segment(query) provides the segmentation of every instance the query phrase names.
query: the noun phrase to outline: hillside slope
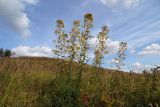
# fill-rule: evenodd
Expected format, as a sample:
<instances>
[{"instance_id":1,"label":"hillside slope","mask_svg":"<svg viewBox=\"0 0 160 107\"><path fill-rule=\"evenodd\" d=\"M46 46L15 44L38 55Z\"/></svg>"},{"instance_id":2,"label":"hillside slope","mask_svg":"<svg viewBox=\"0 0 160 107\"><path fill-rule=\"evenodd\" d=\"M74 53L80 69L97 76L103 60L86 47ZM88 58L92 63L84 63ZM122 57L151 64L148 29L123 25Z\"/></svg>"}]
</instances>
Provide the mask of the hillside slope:
<instances>
[{"instance_id":1,"label":"hillside slope","mask_svg":"<svg viewBox=\"0 0 160 107\"><path fill-rule=\"evenodd\" d=\"M98 69L88 65L83 66L82 78L78 82L78 87L77 82L79 67L76 63L72 63L70 67L68 67L68 62L61 60L48 58L26 57L19 58L1 58L0 61L0 107L61 107L78 107L109 107L107 106L114 107L135 107L139 105L142 107L147 107L149 103L153 105L160 104L160 75L158 71L151 73L146 72L143 74L127 73L109 70L102 68ZM70 77L68 81L68 71L70 71Z\"/></svg>"}]
</instances>

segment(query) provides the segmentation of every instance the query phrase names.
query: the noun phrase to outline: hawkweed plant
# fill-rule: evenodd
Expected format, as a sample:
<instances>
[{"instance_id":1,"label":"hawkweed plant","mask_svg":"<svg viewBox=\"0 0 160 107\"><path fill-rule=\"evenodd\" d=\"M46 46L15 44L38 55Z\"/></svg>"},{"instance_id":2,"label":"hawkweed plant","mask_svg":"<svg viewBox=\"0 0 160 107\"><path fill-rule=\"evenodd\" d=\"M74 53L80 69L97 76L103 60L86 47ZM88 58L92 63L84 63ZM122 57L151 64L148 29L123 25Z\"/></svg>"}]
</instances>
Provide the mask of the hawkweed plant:
<instances>
[{"instance_id":1,"label":"hawkweed plant","mask_svg":"<svg viewBox=\"0 0 160 107\"><path fill-rule=\"evenodd\" d=\"M69 38L67 42L68 42L67 50L68 56L68 61L69 61L67 74L68 80L66 81L69 81L70 77L71 74L70 74L72 70L71 67L73 63L73 61L77 61L78 59L78 52L80 48L79 44L78 43L78 39L80 36L80 22L81 21L77 20L73 22L73 26L69 35L68 34Z\"/></svg>"},{"instance_id":2,"label":"hawkweed plant","mask_svg":"<svg viewBox=\"0 0 160 107\"><path fill-rule=\"evenodd\" d=\"M77 87L79 87L81 82L82 73L83 69L83 66L85 62L87 59L87 55L89 48L89 46L88 41L91 36L90 34L90 30L93 26L93 15L89 13L88 13L84 15L84 23L83 27L84 31L83 30L80 37L79 35L79 42L78 40L79 50L78 61L80 69L79 67L79 69L77 79Z\"/></svg>"},{"instance_id":3,"label":"hawkweed plant","mask_svg":"<svg viewBox=\"0 0 160 107\"><path fill-rule=\"evenodd\" d=\"M119 49L117 55L119 56L113 60L115 60L115 64L118 71L119 69L119 71L123 68L121 67L125 65L123 61L124 60L126 59L126 53L125 53L127 49L127 43L125 42L120 42L119 45Z\"/></svg>"},{"instance_id":4,"label":"hawkweed plant","mask_svg":"<svg viewBox=\"0 0 160 107\"><path fill-rule=\"evenodd\" d=\"M95 87L94 92L94 96L93 94L92 101L93 105L101 106L97 103L101 100L101 97L103 89L102 84L105 82L102 82L102 78L103 78L101 75L100 70L101 64L102 66L102 61L105 55L108 53L107 48L106 41L107 43L109 29L108 28L107 26L103 26L102 29L102 31L98 33L98 44L96 46L94 54L95 56L93 60L93 63L94 69L92 70L96 72L93 72L93 78L92 76L93 85L95 85L91 87Z\"/></svg>"},{"instance_id":5,"label":"hawkweed plant","mask_svg":"<svg viewBox=\"0 0 160 107\"><path fill-rule=\"evenodd\" d=\"M103 31L99 32L98 37L98 43L95 50L94 55L95 55L93 65L97 67L101 67L102 61L103 57L104 59L105 54L107 54L108 53L107 48L106 42L107 42L108 37L107 33L108 35L109 30L107 26L103 26L102 29L102 30Z\"/></svg>"},{"instance_id":6,"label":"hawkweed plant","mask_svg":"<svg viewBox=\"0 0 160 107\"><path fill-rule=\"evenodd\" d=\"M64 22L63 20L57 20L57 24L56 28L55 33L58 37L56 38L58 39L53 41L55 45L55 50L53 50L53 52L56 56L57 55L58 58L63 59L65 58L67 51L67 47L66 49L67 45L67 41L68 35L65 33L64 28L65 27Z\"/></svg>"}]
</instances>

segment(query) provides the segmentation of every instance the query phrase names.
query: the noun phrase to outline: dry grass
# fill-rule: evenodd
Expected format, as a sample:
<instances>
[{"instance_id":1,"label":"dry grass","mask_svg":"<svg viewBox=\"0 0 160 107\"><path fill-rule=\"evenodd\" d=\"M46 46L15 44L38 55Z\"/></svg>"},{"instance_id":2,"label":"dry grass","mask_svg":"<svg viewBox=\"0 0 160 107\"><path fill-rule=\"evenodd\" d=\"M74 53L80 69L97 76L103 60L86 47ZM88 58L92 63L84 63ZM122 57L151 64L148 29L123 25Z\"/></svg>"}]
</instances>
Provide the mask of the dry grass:
<instances>
[{"instance_id":1,"label":"dry grass","mask_svg":"<svg viewBox=\"0 0 160 107\"><path fill-rule=\"evenodd\" d=\"M36 103L36 99L38 96L40 92L43 85L44 84L48 81L49 81L55 78L55 72L54 72L56 68L56 60L45 58L3 58L5 59L0 59L0 100L3 105L8 106L6 105L13 107L17 106L20 107L26 106L29 107L34 107Z\"/></svg>"},{"instance_id":2,"label":"dry grass","mask_svg":"<svg viewBox=\"0 0 160 107\"><path fill-rule=\"evenodd\" d=\"M98 101L102 105L98 107L109 107L107 106L116 107L136 107L138 104L144 107L150 103L154 104L159 103L160 95L160 89L159 78L159 74L156 74L156 77L149 73L140 75L141 74L118 72L110 70L100 69L98 73L92 66L86 65L84 67L80 90L80 95L79 99L83 102L83 106L87 105L90 106L97 107L97 106L94 101L91 101L96 97L100 97ZM57 81L56 78L63 81L66 76L65 69L67 69L67 62L62 60L46 58L22 57L20 58L4 58L0 59L0 106L5 107L38 107L41 105L38 103L43 103L42 99L39 100L40 97L44 97L43 100L46 98L42 94L45 88L45 86L53 81ZM77 63L72 63L71 83L71 87L67 89L70 93L70 88L74 88L74 81L76 77L78 68ZM52 86L53 89L59 89L58 87L67 88L66 83L64 86L60 86L58 81L53 83L57 85ZM61 71L63 76L59 77L59 71ZM42 105L40 106L45 107L46 105ZM47 105L48 106L54 107L55 106ZM47 103L51 103L48 101L47 99ZM155 88L154 90L153 84ZM63 91L65 90L60 90ZM57 106L60 107L62 106Z\"/></svg>"}]
</instances>

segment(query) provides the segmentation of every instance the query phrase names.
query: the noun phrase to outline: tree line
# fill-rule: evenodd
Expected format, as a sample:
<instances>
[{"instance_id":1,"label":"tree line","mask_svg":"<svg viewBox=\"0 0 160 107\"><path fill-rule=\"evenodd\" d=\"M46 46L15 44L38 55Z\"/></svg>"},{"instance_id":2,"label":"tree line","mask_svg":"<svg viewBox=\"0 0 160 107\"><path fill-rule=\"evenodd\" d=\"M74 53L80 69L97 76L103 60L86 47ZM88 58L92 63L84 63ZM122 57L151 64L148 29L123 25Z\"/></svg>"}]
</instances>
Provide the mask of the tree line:
<instances>
[{"instance_id":1,"label":"tree line","mask_svg":"<svg viewBox=\"0 0 160 107\"><path fill-rule=\"evenodd\" d=\"M0 58L7 57L11 57L14 53L11 52L11 50L7 49L0 48Z\"/></svg>"}]
</instances>

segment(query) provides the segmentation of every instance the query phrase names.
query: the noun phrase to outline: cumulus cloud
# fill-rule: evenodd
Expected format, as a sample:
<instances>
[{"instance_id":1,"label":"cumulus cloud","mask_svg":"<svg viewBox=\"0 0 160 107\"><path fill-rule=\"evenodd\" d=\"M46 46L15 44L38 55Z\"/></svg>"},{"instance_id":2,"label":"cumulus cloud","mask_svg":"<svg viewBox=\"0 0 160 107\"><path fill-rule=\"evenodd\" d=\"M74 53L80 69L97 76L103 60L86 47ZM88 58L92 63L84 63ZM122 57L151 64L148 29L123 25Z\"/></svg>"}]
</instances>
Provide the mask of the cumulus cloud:
<instances>
[{"instance_id":1,"label":"cumulus cloud","mask_svg":"<svg viewBox=\"0 0 160 107\"><path fill-rule=\"evenodd\" d=\"M138 6L139 5L141 1L144 1L142 0L97 0L99 1L105 5L112 8L119 7L129 8Z\"/></svg>"},{"instance_id":2,"label":"cumulus cloud","mask_svg":"<svg viewBox=\"0 0 160 107\"><path fill-rule=\"evenodd\" d=\"M119 47L119 41L114 41L110 39L108 39L106 43L107 45L107 50L112 54L116 53L118 51ZM98 39L95 37L93 38L89 41L89 43L91 48L94 49L98 43Z\"/></svg>"},{"instance_id":3,"label":"cumulus cloud","mask_svg":"<svg viewBox=\"0 0 160 107\"><path fill-rule=\"evenodd\" d=\"M118 60L112 59L110 62L110 64L118 64L120 62Z\"/></svg>"},{"instance_id":4,"label":"cumulus cloud","mask_svg":"<svg viewBox=\"0 0 160 107\"><path fill-rule=\"evenodd\" d=\"M136 50L135 49L131 49L130 52L130 54L135 54L136 52Z\"/></svg>"},{"instance_id":5,"label":"cumulus cloud","mask_svg":"<svg viewBox=\"0 0 160 107\"><path fill-rule=\"evenodd\" d=\"M36 4L40 1L38 0L21 0L27 3L35 5Z\"/></svg>"},{"instance_id":6,"label":"cumulus cloud","mask_svg":"<svg viewBox=\"0 0 160 107\"><path fill-rule=\"evenodd\" d=\"M108 47L107 48L110 53L117 53L117 52L119 48L119 41L114 41L110 39L108 39L107 44Z\"/></svg>"},{"instance_id":7,"label":"cumulus cloud","mask_svg":"<svg viewBox=\"0 0 160 107\"><path fill-rule=\"evenodd\" d=\"M139 62L135 62L137 63L134 63L131 65L135 68L142 68L143 65Z\"/></svg>"},{"instance_id":8,"label":"cumulus cloud","mask_svg":"<svg viewBox=\"0 0 160 107\"><path fill-rule=\"evenodd\" d=\"M36 5L38 2L38 0L0 0L0 16L5 19L5 20L8 24L9 25L16 31L22 35L20 36L26 37L30 35L31 33L29 29L30 20L29 19L27 15L27 13L25 13L25 9L27 5Z\"/></svg>"},{"instance_id":9,"label":"cumulus cloud","mask_svg":"<svg viewBox=\"0 0 160 107\"><path fill-rule=\"evenodd\" d=\"M94 49L98 43L98 39L95 37L91 39L90 38L89 43L90 47Z\"/></svg>"},{"instance_id":10,"label":"cumulus cloud","mask_svg":"<svg viewBox=\"0 0 160 107\"><path fill-rule=\"evenodd\" d=\"M22 46L18 46L18 47L12 49L12 52L15 52L15 56L27 56L42 57L52 57L53 53L52 54L52 49L51 48L42 46L42 47L37 46L37 47Z\"/></svg>"},{"instance_id":11,"label":"cumulus cloud","mask_svg":"<svg viewBox=\"0 0 160 107\"><path fill-rule=\"evenodd\" d=\"M160 44L152 44L144 48L143 49L142 51L137 54L142 55L153 55L160 56Z\"/></svg>"},{"instance_id":12,"label":"cumulus cloud","mask_svg":"<svg viewBox=\"0 0 160 107\"><path fill-rule=\"evenodd\" d=\"M134 63L132 64L132 68L134 72L141 72L143 70L148 70L152 68L154 66L150 65L144 65L139 62Z\"/></svg>"}]
</instances>

